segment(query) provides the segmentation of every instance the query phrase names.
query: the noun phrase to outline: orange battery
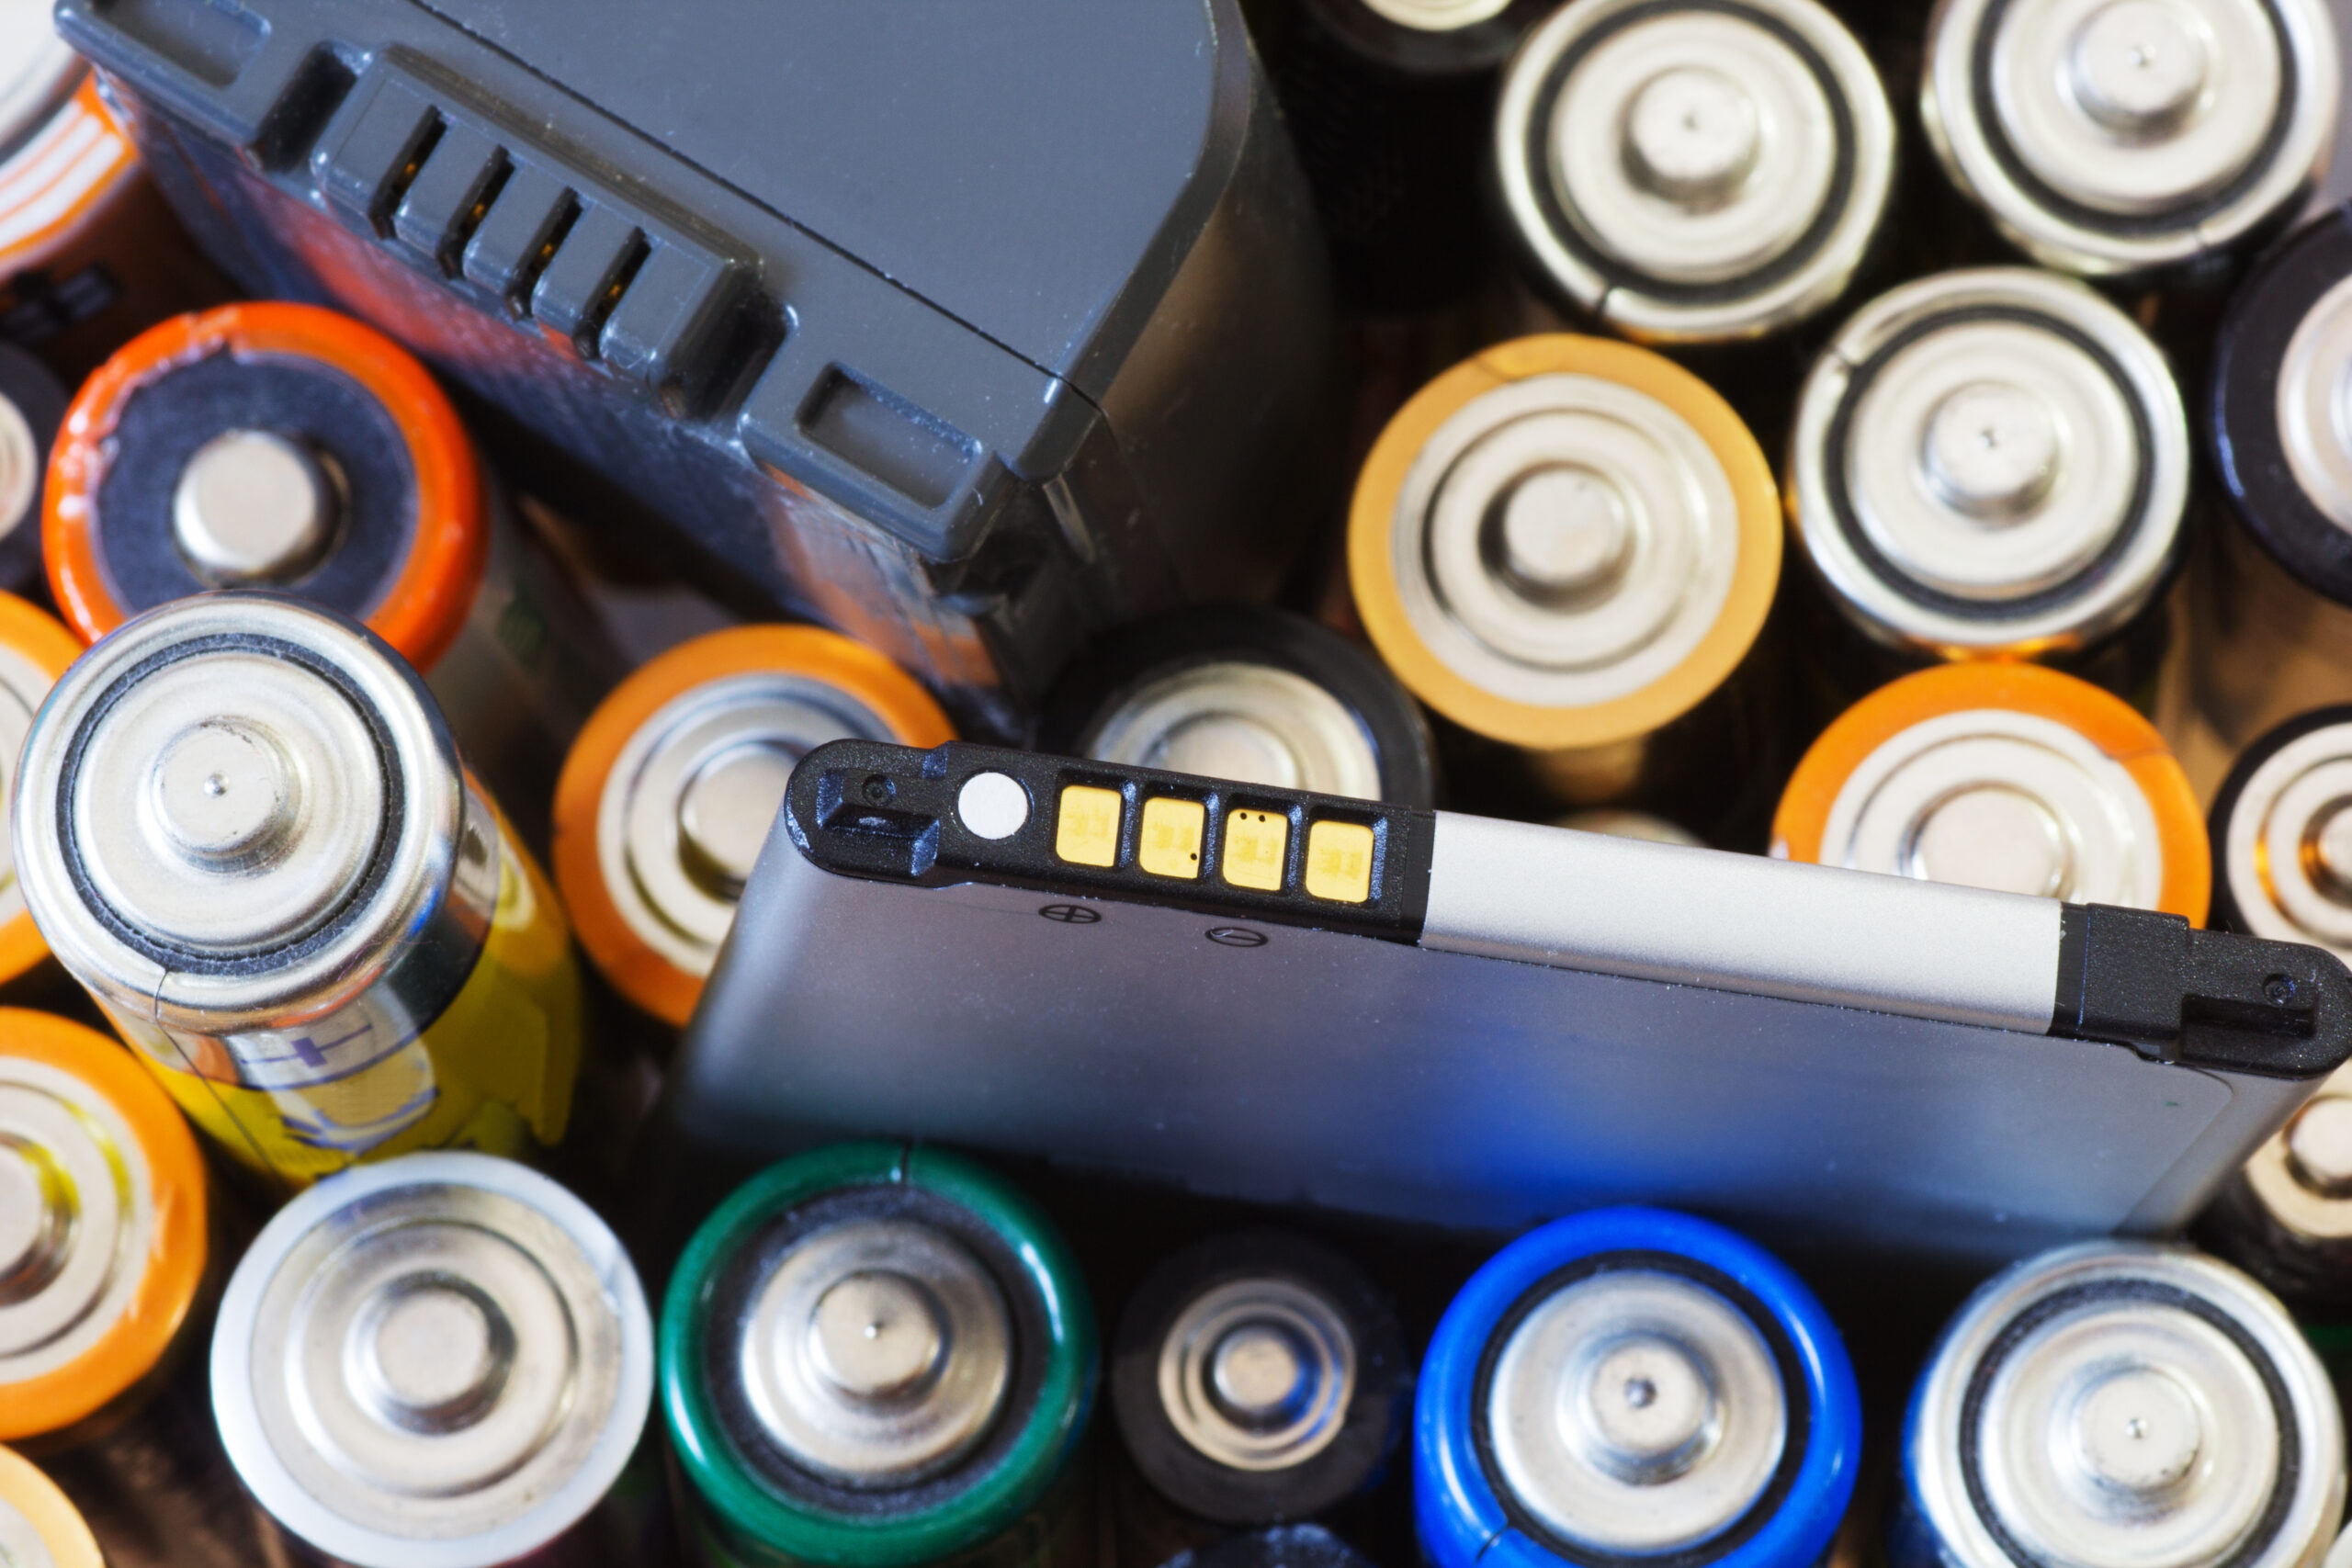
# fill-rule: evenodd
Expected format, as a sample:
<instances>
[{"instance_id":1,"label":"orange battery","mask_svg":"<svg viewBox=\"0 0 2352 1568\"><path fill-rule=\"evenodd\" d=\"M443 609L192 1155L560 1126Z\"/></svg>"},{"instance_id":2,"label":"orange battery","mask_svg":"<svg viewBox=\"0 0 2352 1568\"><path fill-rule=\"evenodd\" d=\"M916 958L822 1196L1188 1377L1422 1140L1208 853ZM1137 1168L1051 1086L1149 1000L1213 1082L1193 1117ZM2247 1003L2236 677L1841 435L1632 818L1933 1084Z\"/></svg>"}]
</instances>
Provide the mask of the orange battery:
<instances>
[{"instance_id":1,"label":"orange battery","mask_svg":"<svg viewBox=\"0 0 2352 1568\"><path fill-rule=\"evenodd\" d=\"M96 640L137 613L205 589L243 586L279 589L361 621L426 676L462 747L532 844L544 844L546 809L560 754L617 671L615 657L556 564L520 534L447 397L418 360L381 333L339 313L301 304L237 305L164 321L124 346L80 388L51 456L42 534L50 587L63 616L85 640Z\"/></svg>"},{"instance_id":2,"label":"orange battery","mask_svg":"<svg viewBox=\"0 0 2352 1568\"><path fill-rule=\"evenodd\" d=\"M0 1440L61 1442L112 1424L155 1378L188 1322L206 1272L209 1247L207 1179L194 1137L171 1100L125 1047L111 1038L61 1018L18 1009L0 1009L0 1268L10 1280L33 1282L0 1303Z\"/></svg>"},{"instance_id":3,"label":"orange battery","mask_svg":"<svg viewBox=\"0 0 2352 1568\"><path fill-rule=\"evenodd\" d=\"M34 715L51 686L82 651L82 645L66 627L41 610L12 595L0 592L0 805L13 790L17 759ZM0 987L7 987L38 969L50 953L28 913L15 872L13 855L0 855L6 868L0 875Z\"/></svg>"},{"instance_id":4,"label":"orange battery","mask_svg":"<svg viewBox=\"0 0 2352 1568\"><path fill-rule=\"evenodd\" d=\"M2206 828L2186 774L2154 727L2122 700L2082 680L2026 662L1982 661L1935 667L1897 680L1849 707L1811 747L1786 786L1773 825L1772 853L1788 858L2062 899L2164 910L2202 924L2208 911L2211 875Z\"/></svg>"},{"instance_id":5,"label":"orange battery","mask_svg":"<svg viewBox=\"0 0 2352 1568\"><path fill-rule=\"evenodd\" d=\"M55 1568L107 1568L96 1539L77 1508L35 1464L7 1449L0 1448L0 1562L51 1564Z\"/></svg>"},{"instance_id":6,"label":"orange battery","mask_svg":"<svg viewBox=\"0 0 2352 1568\"><path fill-rule=\"evenodd\" d=\"M685 1024L733 917L735 905L776 813L792 767L809 750L832 739L857 738L928 748L956 738L944 712L914 679L875 650L832 632L805 626L752 626L708 634L656 657L620 684L589 719L567 759L556 795L552 870L582 944L607 980L633 1004L672 1025Z\"/></svg>"}]
</instances>

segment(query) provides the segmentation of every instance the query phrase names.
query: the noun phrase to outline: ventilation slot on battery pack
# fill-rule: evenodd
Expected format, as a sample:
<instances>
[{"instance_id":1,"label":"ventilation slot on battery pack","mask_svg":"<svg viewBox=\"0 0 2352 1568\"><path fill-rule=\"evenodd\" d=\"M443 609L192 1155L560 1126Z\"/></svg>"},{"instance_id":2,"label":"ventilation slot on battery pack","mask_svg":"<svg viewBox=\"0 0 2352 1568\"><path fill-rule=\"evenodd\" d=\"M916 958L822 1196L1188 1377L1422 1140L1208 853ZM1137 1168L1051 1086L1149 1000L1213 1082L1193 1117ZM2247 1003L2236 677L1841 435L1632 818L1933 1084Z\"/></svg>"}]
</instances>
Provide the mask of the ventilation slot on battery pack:
<instances>
[{"instance_id":1,"label":"ventilation slot on battery pack","mask_svg":"<svg viewBox=\"0 0 2352 1568\"><path fill-rule=\"evenodd\" d=\"M952 496L963 476L980 454L980 443L911 403L835 367L830 370L812 396L799 422L806 436L927 510L936 510Z\"/></svg>"}]
</instances>

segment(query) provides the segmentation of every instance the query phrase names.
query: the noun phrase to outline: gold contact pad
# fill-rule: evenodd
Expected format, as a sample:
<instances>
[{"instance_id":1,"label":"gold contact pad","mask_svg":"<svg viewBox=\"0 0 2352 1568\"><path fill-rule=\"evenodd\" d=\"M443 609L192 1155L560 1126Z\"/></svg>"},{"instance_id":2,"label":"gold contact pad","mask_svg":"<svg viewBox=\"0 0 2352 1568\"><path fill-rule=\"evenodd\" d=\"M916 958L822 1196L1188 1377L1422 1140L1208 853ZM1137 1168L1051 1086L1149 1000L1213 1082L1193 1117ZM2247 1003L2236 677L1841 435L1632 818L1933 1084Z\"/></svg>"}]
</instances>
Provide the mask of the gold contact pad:
<instances>
[{"instance_id":1,"label":"gold contact pad","mask_svg":"<svg viewBox=\"0 0 2352 1568\"><path fill-rule=\"evenodd\" d=\"M1056 846L1057 857L1069 863L1108 868L1116 862L1124 804L1120 791L1094 786L1072 785L1063 788L1058 801Z\"/></svg>"},{"instance_id":2,"label":"gold contact pad","mask_svg":"<svg viewBox=\"0 0 2352 1568\"><path fill-rule=\"evenodd\" d=\"M1324 820L1315 822L1310 828L1306 859L1305 889L1311 897L1330 901L1362 903L1370 899L1374 839L1372 828L1360 824Z\"/></svg>"},{"instance_id":3,"label":"gold contact pad","mask_svg":"<svg viewBox=\"0 0 2352 1568\"><path fill-rule=\"evenodd\" d=\"M1205 807L1201 802L1161 797L1148 799L1142 808L1137 861L1142 871L1159 876L1195 879L1201 874L1201 852L1205 832Z\"/></svg>"},{"instance_id":4,"label":"gold contact pad","mask_svg":"<svg viewBox=\"0 0 2352 1568\"><path fill-rule=\"evenodd\" d=\"M1270 812L1243 809L1227 813L1222 864L1223 879L1231 886L1266 891L1279 891L1283 884L1289 823L1286 817Z\"/></svg>"}]
</instances>

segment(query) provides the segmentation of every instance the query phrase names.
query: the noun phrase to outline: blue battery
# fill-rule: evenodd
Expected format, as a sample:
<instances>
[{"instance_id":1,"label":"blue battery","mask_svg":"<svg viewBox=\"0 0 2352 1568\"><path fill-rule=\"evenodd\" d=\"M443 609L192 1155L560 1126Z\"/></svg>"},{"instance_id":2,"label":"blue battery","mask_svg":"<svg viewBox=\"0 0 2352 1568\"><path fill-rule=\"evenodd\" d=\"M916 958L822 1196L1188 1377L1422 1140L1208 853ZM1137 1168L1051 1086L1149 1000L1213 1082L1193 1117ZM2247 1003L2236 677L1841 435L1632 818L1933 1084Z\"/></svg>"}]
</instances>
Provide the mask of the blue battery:
<instances>
[{"instance_id":1,"label":"blue battery","mask_svg":"<svg viewBox=\"0 0 2352 1568\"><path fill-rule=\"evenodd\" d=\"M1714 1224L1667 1211L1622 1207L1566 1217L1518 1239L1485 1264L1447 1307L1424 1360L1415 1409L1414 1502L1419 1540L1433 1568L1547 1568L1565 1562L1598 1568L1670 1562L1678 1568L1805 1568L1821 1558L1849 1506L1860 1451L1860 1413L1853 1371L1837 1329L1815 1297L1782 1263L1752 1243Z\"/></svg>"}]
</instances>

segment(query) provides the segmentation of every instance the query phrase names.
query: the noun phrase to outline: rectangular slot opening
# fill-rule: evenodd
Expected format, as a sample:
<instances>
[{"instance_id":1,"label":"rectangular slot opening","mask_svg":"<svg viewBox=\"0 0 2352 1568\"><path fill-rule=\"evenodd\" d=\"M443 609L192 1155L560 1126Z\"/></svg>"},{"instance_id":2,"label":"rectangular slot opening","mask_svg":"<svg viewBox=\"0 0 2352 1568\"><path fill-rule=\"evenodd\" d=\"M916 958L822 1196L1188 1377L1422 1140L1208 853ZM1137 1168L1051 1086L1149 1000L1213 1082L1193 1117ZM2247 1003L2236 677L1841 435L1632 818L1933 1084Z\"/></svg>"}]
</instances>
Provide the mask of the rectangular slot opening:
<instances>
[{"instance_id":1,"label":"rectangular slot opening","mask_svg":"<svg viewBox=\"0 0 2352 1568\"><path fill-rule=\"evenodd\" d=\"M908 401L866 382L836 366L829 370L803 413L799 424L809 439L928 511L944 505L980 451L977 441Z\"/></svg>"}]
</instances>

